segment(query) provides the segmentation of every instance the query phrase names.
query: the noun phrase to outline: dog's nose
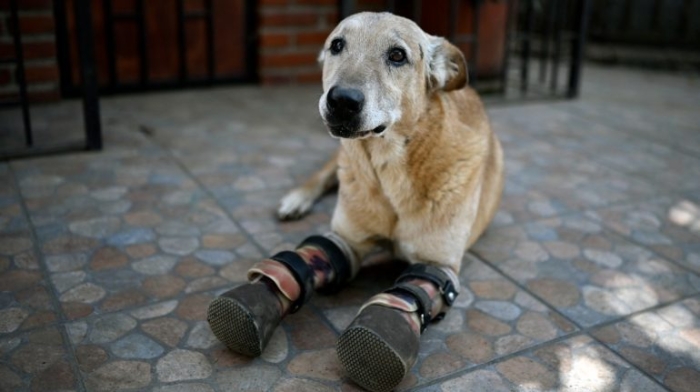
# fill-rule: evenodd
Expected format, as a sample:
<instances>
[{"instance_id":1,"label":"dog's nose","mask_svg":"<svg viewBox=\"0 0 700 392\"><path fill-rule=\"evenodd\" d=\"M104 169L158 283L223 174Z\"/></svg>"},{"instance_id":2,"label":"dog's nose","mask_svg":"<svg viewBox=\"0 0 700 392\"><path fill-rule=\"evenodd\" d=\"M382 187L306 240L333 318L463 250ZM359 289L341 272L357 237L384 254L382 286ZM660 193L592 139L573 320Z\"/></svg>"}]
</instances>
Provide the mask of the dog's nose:
<instances>
[{"instance_id":1,"label":"dog's nose","mask_svg":"<svg viewBox=\"0 0 700 392\"><path fill-rule=\"evenodd\" d=\"M360 90L349 88L345 88L334 86L329 91L327 95L327 106L331 114L340 120L345 120L350 119L362 110L364 103L364 95Z\"/></svg>"}]
</instances>

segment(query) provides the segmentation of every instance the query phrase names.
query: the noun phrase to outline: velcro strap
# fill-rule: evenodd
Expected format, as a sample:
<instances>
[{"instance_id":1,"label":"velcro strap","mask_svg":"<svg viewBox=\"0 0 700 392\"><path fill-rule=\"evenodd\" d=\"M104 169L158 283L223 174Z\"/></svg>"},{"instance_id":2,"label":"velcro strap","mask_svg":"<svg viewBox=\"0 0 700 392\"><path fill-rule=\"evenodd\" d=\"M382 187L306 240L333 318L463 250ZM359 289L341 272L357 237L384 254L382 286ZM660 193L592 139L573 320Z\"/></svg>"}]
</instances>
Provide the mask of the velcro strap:
<instances>
[{"instance_id":1,"label":"velcro strap","mask_svg":"<svg viewBox=\"0 0 700 392\"><path fill-rule=\"evenodd\" d=\"M432 320L432 316L431 312L432 306L432 301L426 292L421 288L415 285L404 283L399 283L384 292L395 295L403 293L411 296L416 300L417 308L417 314L421 324L421 334L427 326Z\"/></svg>"},{"instance_id":2,"label":"velcro strap","mask_svg":"<svg viewBox=\"0 0 700 392\"><path fill-rule=\"evenodd\" d=\"M432 282L438 289L444 301L447 306L452 306L458 294L453 283L447 274L440 269L434 266L425 264L413 264L406 269L398 278L395 282L399 283L414 278L422 279Z\"/></svg>"},{"instance_id":3,"label":"velcro strap","mask_svg":"<svg viewBox=\"0 0 700 392\"><path fill-rule=\"evenodd\" d=\"M290 312L294 313L300 309L302 305L309 300L313 292L314 282L313 284L314 276L311 267L306 264L302 257L295 252L289 251L283 251L269 258L286 266L294 276L299 284L301 292L298 298L291 305Z\"/></svg>"},{"instance_id":4,"label":"velcro strap","mask_svg":"<svg viewBox=\"0 0 700 392\"><path fill-rule=\"evenodd\" d=\"M334 293L342 288L343 284L349 280L352 272L350 262L342 250L331 240L323 236L312 236L305 239L299 246L300 247L308 245L315 246L321 249L328 257L330 263L334 271L334 278L332 282L317 291L326 294Z\"/></svg>"}]
</instances>

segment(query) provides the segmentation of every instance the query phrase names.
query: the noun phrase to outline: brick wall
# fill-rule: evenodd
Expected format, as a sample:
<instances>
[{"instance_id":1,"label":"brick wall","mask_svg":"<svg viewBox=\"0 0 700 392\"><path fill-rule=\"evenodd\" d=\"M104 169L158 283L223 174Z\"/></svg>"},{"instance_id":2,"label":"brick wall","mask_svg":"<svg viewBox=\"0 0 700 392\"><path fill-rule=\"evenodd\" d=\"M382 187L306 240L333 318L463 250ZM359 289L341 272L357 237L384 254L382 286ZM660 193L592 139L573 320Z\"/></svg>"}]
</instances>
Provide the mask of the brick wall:
<instances>
[{"instance_id":1,"label":"brick wall","mask_svg":"<svg viewBox=\"0 0 700 392\"><path fill-rule=\"evenodd\" d=\"M277 84L321 82L321 72L316 60L326 38L338 22L338 5L337 0L259 0L259 74L263 84Z\"/></svg>"},{"instance_id":2,"label":"brick wall","mask_svg":"<svg viewBox=\"0 0 700 392\"><path fill-rule=\"evenodd\" d=\"M54 100L59 98L59 72L56 57L56 51L52 5L52 0L19 0L19 21L23 44L25 63L25 71L30 99L34 102ZM14 57L14 51L13 38L10 32L12 28L10 23L9 0L0 0L0 58ZM14 64L0 64L0 99L15 98L18 93L18 87L15 79L16 75Z\"/></svg>"},{"instance_id":3,"label":"brick wall","mask_svg":"<svg viewBox=\"0 0 700 392\"><path fill-rule=\"evenodd\" d=\"M259 74L263 84L319 83L321 78L321 71L317 61L317 57L327 36L338 22L338 0L258 0L259 28ZM59 69L57 64L52 0L19 0L19 13L25 60L26 76L31 100L36 102L60 99ZM0 58L14 57L14 48L10 31L9 8L9 0L0 0ZM15 66L10 64L0 64L0 99L16 95L18 91L15 75ZM382 2L378 0L360 0L360 8L369 9L378 7Z\"/></svg>"}]
</instances>

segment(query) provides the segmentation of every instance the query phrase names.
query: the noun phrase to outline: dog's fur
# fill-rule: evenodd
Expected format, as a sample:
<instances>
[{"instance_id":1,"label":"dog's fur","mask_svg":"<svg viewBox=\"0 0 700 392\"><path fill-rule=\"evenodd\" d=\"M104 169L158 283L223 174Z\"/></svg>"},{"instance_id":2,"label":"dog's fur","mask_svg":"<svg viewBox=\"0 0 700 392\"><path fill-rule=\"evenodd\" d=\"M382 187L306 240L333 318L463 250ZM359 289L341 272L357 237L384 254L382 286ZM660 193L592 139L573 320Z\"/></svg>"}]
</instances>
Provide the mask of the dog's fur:
<instances>
[{"instance_id":1,"label":"dog's fur","mask_svg":"<svg viewBox=\"0 0 700 392\"><path fill-rule=\"evenodd\" d=\"M315 200L339 181L339 196L332 220L332 230L345 240L361 258L382 242L391 241L396 256L414 263L433 263L459 272L463 253L482 233L495 214L503 188L503 155L499 141L492 132L480 99L472 89L467 87L467 66L462 52L444 39L427 34L410 20L387 13L360 13L343 20L330 35L318 59L323 65L323 93L318 107L332 135L342 136L340 149L324 167L300 187L292 191L282 199L277 215L284 219L295 218L307 213ZM335 133L327 104L328 91L335 86L353 88L364 93L365 102L353 129ZM395 47L405 51L407 61L401 65L392 64L386 56ZM341 53L333 53L329 48L338 37L345 41Z\"/></svg>"}]
</instances>

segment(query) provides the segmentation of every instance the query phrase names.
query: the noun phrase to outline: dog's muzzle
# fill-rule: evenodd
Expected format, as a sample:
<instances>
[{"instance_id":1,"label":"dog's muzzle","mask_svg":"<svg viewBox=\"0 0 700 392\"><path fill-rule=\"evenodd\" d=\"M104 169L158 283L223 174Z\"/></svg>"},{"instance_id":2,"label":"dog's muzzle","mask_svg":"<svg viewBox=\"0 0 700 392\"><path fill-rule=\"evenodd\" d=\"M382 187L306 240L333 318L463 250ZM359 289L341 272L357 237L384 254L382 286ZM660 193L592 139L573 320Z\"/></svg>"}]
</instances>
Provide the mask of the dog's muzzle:
<instances>
[{"instance_id":1,"label":"dog's muzzle","mask_svg":"<svg viewBox=\"0 0 700 392\"><path fill-rule=\"evenodd\" d=\"M361 125L361 114L365 101L364 94L358 89L335 86L328 91L326 98L326 121L333 135L339 137L350 138L359 136L357 133Z\"/></svg>"}]
</instances>

